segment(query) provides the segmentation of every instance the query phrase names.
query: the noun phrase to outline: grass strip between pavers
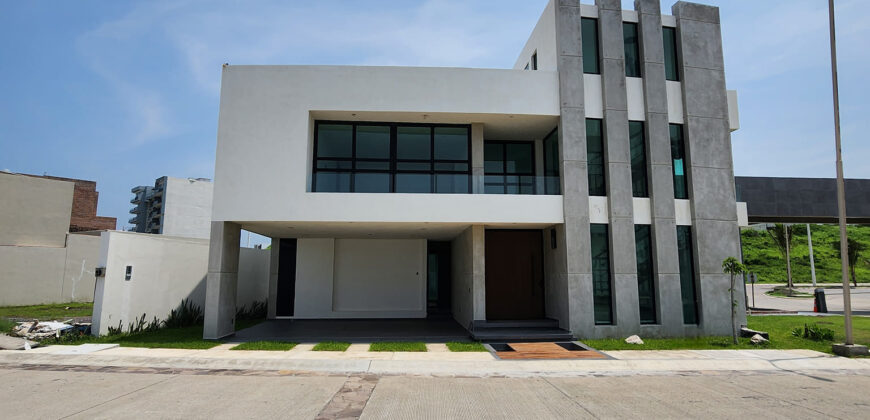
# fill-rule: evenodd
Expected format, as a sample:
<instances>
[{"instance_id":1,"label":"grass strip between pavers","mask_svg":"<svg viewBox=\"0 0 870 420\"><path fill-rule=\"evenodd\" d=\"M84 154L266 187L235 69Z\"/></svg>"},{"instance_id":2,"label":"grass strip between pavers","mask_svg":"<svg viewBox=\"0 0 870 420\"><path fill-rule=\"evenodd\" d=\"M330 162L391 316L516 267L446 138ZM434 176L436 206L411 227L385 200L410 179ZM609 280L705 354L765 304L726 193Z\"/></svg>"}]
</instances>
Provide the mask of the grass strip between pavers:
<instances>
[{"instance_id":1,"label":"grass strip between pavers","mask_svg":"<svg viewBox=\"0 0 870 420\"><path fill-rule=\"evenodd\" d=\"M347 342L329 341L317 343L312 349L312 351L330 351L343 352L347 350L352 343Z\"/></svg>"},{"instance_id":2,"label":"grass strip between pavers","mask_svg":"<svg viewBox=\"0 0 870 420\"><path fill-rule=\"evenodd\" d=\"M425 343L421 342L375 342L370 345L369 351L374 352L426 352L427 350Z\"/></svg>"},{"instance_id":3,"label":"grass strip between pavers","mask_svg":"<svg viewBox=\"0 0 870 420\"><path fill-rule=\"evenodd\" d=\"M232 350L245 350L268 351L287 351L293 349L299 343L278 341L254 341L250 342L244 342L229 349Z\"/></svg>"},{"instance_id":4,"label":"grass strip between pavers","mask_svg":"<svg viewBox=\"0 0 870 420\"><path fill-rule=\"evenodd\" d=\"M446 345L448 349L452 352L487 352L486 348L482 344L478 342L447 342Z\"/></svg>"}]
</instances>

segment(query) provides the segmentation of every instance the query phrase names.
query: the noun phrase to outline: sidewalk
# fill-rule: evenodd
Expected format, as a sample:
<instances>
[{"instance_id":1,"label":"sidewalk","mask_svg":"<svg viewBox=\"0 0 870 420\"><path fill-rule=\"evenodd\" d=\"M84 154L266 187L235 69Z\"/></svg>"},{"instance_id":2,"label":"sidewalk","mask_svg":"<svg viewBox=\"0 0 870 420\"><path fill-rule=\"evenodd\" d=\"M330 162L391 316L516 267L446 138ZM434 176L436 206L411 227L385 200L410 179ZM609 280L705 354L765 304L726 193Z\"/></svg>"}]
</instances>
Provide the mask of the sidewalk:
<instances>
[{"instance_id":1,"label":"sidewalk","mask_svg":"<svg viewBox=\"0 0 870 420\"><path fill-rule=\"evenodd\" d=\"M672 351L603 351L611 360L497 360L489 353L454 353L442 351L433 351L417 353L392 352L376 353L364 351L364 345L344 352L312 352L308 346L301 345L287 352L255 351L230 351L227 344L207 350L124 348L118 347L81 354L68 354L75 348L68 346L52 346L26 351L0 351L0 366L33 365L218 370L275 371L290 373L414 375L490 377L569 376L656 374L690 372L761 372L826 370L870 372L870 359L848 359L808 350L694 350Z\"/></svg>"}]
</instances>

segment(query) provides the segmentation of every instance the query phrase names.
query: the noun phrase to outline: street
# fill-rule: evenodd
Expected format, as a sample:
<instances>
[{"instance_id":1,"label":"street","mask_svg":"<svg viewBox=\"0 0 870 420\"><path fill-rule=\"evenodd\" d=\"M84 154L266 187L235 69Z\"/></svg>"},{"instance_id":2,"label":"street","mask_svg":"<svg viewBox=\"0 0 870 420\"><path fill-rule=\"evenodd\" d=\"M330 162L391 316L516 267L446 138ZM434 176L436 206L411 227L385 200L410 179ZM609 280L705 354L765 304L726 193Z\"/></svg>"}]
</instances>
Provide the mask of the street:
<instances>
[{"instance_id":1,"label":"street","mask_svg":"<svg viewBox=\"0 0 870 420\"><path fill-rule=\"evenodd\" d=\"M130 368L95 367L91 368L31 365L26 368L7 366L0 368L0 405L5 419L44 418L476 418L673 418L677 417L732 418L862 418L870 412L869 377L855 372L692 372L649 375L603 375L572 377L463 377L300 374L289 372L170 369L135 370Z\"/></svg>"},{"instance_id":2,"label":"street","mask_svg":"<svg viewBox=\"0 0 870 420\"><path fill-rule=\"evenodd\" d=\"M780 284L765 284L757 283L755 287L755 307L759 308L792 311L812 312L814 302L812 298L789 298L769 296L764 294ZM859 283L862 287L850 289L851 293L852 310L859 314L870 314L870 287ZM843 313L843 290L839 288L830 288L825 288L826 302L828 311L834 313ZM800 291L812 294L814 289L808 285L801 284L796 287ZM746 292L750 306L753 302L752 286L747 283Z\"/></svg>"}]
</instances>

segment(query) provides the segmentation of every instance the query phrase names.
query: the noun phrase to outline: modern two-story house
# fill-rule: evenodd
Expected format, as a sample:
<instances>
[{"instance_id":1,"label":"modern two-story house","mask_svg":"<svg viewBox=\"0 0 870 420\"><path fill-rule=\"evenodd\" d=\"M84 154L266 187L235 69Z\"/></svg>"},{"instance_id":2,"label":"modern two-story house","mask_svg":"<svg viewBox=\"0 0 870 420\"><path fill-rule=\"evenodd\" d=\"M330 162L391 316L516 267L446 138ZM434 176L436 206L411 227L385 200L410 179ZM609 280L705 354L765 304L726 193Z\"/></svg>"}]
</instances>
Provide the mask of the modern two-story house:
<instances>
[{"instance_id":1,"label":"modern two-story house","mask_svg":"<svg viewBox=\"0 0 870 420\"><path fill-rule=\"evenodd\" d=\"M622 10L620 0L597 0L593 6L573 0L551 0L512 69L327 66L223 66L204 337L214 339L233 334L240 228L273 238L268 310L270 318L317 319L451 317L470 331L489 322L550 320L577 338L730 334L730 279L720 269L723 258L740 255L738 224L746 216L735 201L730 132L737 128L736 96L726 90L718 8L685 2L673 4L672 15L662 15L659 0L636 0L634 10ZM742 315L743 294L736 300Z\"/></svg>"}]
</instances>

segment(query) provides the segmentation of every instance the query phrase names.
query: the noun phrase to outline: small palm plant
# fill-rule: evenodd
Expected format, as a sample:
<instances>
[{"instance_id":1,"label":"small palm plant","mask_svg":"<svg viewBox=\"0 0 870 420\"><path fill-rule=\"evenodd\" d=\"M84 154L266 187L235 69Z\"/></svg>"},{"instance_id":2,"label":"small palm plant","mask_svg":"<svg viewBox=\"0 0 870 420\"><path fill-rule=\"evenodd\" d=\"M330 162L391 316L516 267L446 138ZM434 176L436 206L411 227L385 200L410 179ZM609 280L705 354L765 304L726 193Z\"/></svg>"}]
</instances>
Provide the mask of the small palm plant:
<instances>
[{"instance_id":1,"label":"small palm plant","mask_svg":"<svg viewBox=\"0 0 870 420\"><path fill-rule=\"evenodd\" d=\"M792 290L793 284L790 256L790 248L794 237L793 232L793 228L791 225L775 224L767 228L767 231L773 241L785 259L787 266L787 287Z\"/></svg>"},{"instance_id":2,"label":"small palm plant","mask_svg":"<svg viewBox=\"0 0 870 420\"><path fill-rule=\"evenodd\" d=\"M746 270L746 268L740 261L733 257L727 257L722 264L723 272L730 274L731 282L731 286L729 290L731 299L731 312L732 330L733 344L738 344L737 324L736 315L736 310L738 303L734 296L734 292L736 288L735 279L737 275L743 274Z\"/></svg>"},{"instance_id":3,"label":"small palm plant","mask_svg":"<svg viewBox=\"0 0 870 420\"><path fill-rule=\"evenodd\" d=\"M864 244L852 238L847 238L847 260L852 281L855 287L858 287L856 272L856 266L858 265L859 255L867 248ZM833 245L839 258L840 256L840 241L836 240Z\"/></svg>"}]
</instances>

